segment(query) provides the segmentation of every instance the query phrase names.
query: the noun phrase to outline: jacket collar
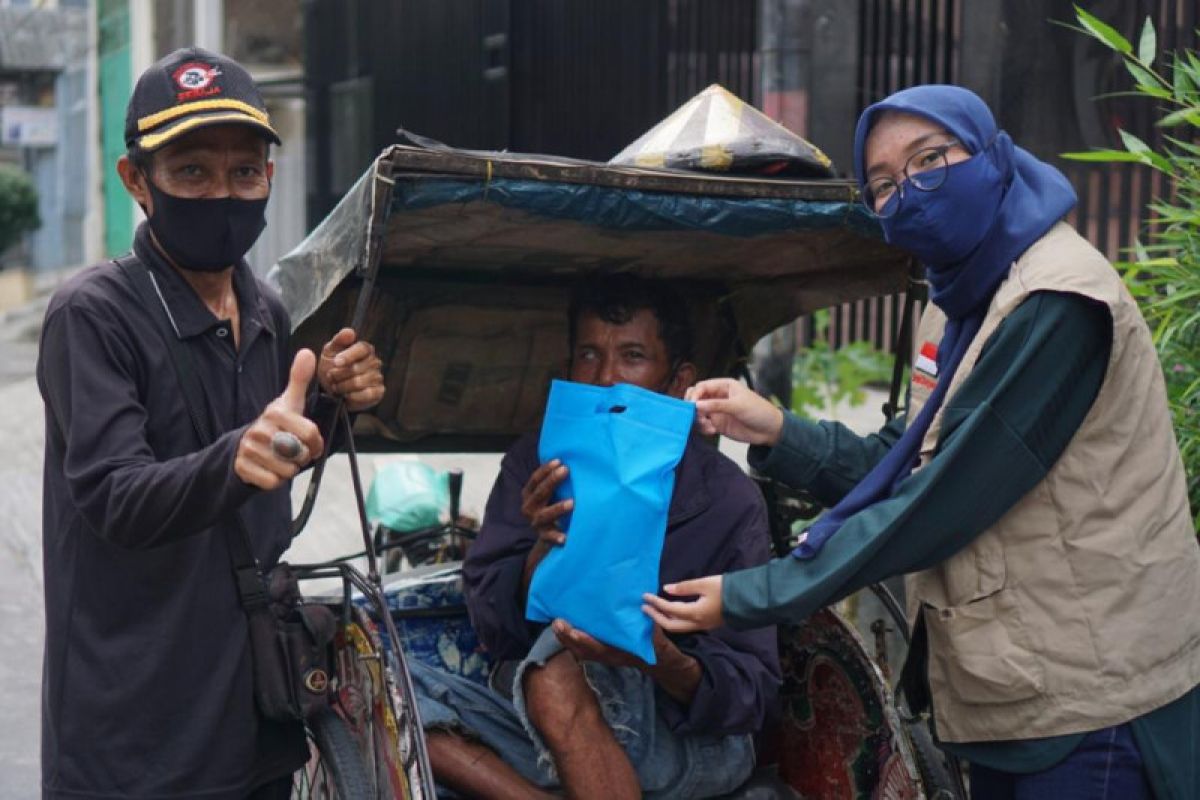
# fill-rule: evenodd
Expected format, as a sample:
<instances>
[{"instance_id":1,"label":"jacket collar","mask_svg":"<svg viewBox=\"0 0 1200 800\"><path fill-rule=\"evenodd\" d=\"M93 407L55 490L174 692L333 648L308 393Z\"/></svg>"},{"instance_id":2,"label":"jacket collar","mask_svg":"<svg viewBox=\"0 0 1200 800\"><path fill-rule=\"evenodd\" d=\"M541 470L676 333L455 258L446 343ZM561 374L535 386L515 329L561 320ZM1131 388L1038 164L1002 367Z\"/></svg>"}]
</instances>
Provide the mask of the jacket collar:
<instances>
[{"instance_id":1,"label":"jacket collar","mask_svg":"<svg viewBox=\"0 0 1200 800\"><path fill-rule=\"evenodd\" d=\"M186 339L202 335L222 323L202 301L191 286L163 256L152 241L148 222L142 222L136 232L133 245L134 254L152 271L156 286L169 312L179 338ZM274 337L276 333L274 320L259 289L252 271L244 259L235 264L233 276L234 291L237 297L241 328L242 348L246 347L263 331Z\"/></svg>"},{"instance_id":2,"label":"jacket collar","mask_svg":"<svg viewBox=\"0 0 1200 800\"><path fill-rule=\"evenodd\" d=\"M668 512L668 530L697 516L707 510L712 505L712 497L707 484L706 467L711 460L710 445L697 433L693 431L690 435L684 454L676 471L676 482Z\"/></svg>"}]
</instances>

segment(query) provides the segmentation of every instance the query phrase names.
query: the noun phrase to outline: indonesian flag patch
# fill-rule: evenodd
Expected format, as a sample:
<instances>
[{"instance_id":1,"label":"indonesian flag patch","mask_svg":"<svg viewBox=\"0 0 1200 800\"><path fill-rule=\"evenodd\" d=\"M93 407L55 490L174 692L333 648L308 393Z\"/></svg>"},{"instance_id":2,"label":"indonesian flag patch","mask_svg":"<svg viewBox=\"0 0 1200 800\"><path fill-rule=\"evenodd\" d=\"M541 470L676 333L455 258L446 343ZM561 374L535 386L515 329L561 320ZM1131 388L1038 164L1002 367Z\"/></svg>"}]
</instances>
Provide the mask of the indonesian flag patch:
<instances>
[{"instance_id":1,"label":"indonesian flag patch","mask_svg":"<svg viewBox=\"0 0 1200 800\"><path fill-rule=\"evenodd\" d=\"M938 368L936 360L938 347L935 343L926 341L921 346L914 363L913 382L931 390L936 384L936 379L938 372Z\"/></svg>"}]
</instances>

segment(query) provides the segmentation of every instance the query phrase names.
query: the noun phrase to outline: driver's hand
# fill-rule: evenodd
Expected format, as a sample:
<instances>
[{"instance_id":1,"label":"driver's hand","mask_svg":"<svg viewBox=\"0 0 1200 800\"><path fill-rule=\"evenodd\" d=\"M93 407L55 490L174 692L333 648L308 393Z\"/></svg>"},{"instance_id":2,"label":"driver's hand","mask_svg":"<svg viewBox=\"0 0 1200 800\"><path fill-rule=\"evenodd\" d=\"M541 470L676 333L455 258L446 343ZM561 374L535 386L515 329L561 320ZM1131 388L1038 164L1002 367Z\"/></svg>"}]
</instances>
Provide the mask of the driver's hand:
<instances>
[{"instance_id":1,"label":"driver's hand","mask_svg":"<svg viewBox=\"0 0 1200 800\"><path fill-rule=\"evenodd\" d=\"M240 439L234 461L234 473L246 483L267 491L280 487L292 478L314 457L322 453L324 445L317 425L304 416L308 386L315 372L315 356L310 350L304 349L297 353L290 371L288 385L282 394L268 405L261 414L246 430ZM273 446L273 438L280 432L291 434L300 444L299 451L284 458Z\"/></svg>"},{"instance_id":2,"label":"driver's hand","mask_svg":"<svg viewBox=\"0 0 1200 800\"><path fill-rule=\"evenodd\" d=\"M347 410L351 412L363 411L379 403L386 391L381 369L382 363L371 343L358 340L354 329L346 327L342 329L323 347L317 369L318 382L323 390L330 395L344 398Z\"/></svg>"},{"instance_id":3,"label":"driver's hand","mask_svg":"<svg viewBox=\"0 0 1200 800\"><path fill-rule=\"evenodd\" d=\"M684 398L696 404L698 426L705 435L722 435L747 444L773 446L778 442L783 426L784 418L783 411L739 381L726 378L703 381L689 388Z\"/></svg>"}]
</instances>

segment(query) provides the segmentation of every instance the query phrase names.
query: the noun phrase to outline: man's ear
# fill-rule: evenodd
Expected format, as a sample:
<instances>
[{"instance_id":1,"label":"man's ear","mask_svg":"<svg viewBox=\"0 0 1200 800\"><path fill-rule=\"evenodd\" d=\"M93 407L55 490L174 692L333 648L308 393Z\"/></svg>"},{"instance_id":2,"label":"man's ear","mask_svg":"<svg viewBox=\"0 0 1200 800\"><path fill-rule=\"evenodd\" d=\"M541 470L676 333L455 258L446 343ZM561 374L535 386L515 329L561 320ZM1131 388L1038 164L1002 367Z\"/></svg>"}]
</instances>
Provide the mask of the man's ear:
<instances>
[{"instance_id":1,"label":"man's ear","mask_svg":"<svg viewBox=\"0 0 1200 800\"><path fill-rule=\"evenodd\" d=\"M123 155L118 158L116 168L126 190L146 213L149 217L152 203L151 198L144 174L134 165L127 155Z\"/></svg>"},{"instance_id":2,"label":"man's ear","mask_svg":"<svg viewBox=\"0 0 1200 800\"><path fill-rule=\"evenodd\" d=\"M265 174L269 182L273 182L273 178L275 167L275 161L268 159L265 170Z\"/></svg>"},{"instance_id":3,"label":"man's ear","mask_svg":"<svg viewBox=\"0 0 1200 800\"><path fill-rule=\"evenodd\" d=\"M695 383L698 373L696 366L690 362L683 362L676 369L667 393L672 397L683 398L687 389Z\"/></svg>"}]
</instances>

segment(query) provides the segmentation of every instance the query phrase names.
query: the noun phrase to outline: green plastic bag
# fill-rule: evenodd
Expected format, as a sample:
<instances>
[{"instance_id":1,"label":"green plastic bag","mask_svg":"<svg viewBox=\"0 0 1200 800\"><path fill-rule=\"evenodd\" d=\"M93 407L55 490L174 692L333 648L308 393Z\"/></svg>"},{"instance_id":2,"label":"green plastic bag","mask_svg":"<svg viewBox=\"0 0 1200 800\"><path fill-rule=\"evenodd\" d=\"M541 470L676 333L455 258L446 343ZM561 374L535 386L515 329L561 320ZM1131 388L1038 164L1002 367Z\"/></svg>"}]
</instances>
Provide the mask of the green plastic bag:
<instances>
[{"instance_id":1,"label":"green plastic bag","mask_svg":"<svg viewBox=\"0 0 1200 800\"><path fill-rule=\"evenodd\" d=\"M393 531L409 532L440 525L442 512L449 509L448 475L418 461L403 461L389 464L380 469L372 482L366 502L366 512L371 525L380 524Z\"/></svg>"}]
</instances>

